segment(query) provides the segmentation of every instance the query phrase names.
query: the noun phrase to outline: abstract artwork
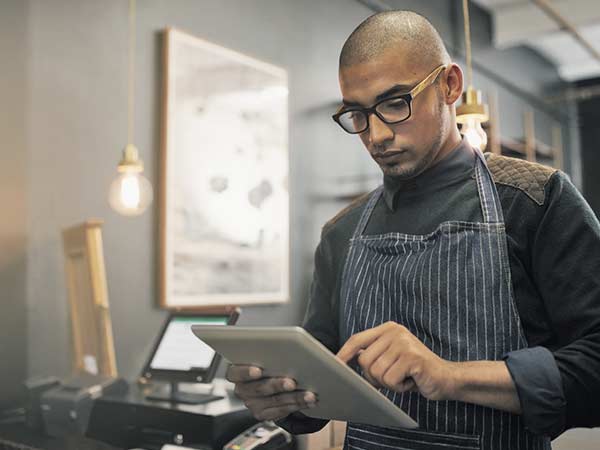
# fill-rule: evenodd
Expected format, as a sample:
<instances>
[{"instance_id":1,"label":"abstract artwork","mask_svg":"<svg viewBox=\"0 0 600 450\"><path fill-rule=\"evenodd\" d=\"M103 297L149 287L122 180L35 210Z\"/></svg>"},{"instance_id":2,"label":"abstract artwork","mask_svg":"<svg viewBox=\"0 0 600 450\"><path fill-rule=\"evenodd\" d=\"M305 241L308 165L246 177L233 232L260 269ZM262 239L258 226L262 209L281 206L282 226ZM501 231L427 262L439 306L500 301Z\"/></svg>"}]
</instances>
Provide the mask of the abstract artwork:
<instances>
[{"instance_id":1,"label":"abstract artwork","mask_svg":"<svg viewBox=\"0 0 600 450\"><path fill-rule=\"evenodd\" d=\"M231 305L285 302L289 296L288 102L287 72L283 69L173 29L167 29L164 38L163 137L161 159L160 248L160 304L167 308L191 308Z\"/></svg>"}]
</instances>

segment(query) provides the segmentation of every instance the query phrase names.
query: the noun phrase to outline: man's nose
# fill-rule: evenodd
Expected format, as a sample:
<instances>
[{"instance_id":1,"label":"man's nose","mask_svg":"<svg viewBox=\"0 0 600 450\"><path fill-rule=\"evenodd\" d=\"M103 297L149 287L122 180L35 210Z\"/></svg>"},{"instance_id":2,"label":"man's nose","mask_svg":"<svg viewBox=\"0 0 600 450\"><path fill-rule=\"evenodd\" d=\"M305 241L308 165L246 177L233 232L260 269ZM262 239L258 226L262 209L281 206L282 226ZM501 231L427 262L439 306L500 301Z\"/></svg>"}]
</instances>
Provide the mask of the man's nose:
<instances>
[{"instance_id":1,"label":"man's nose","mask_svg":"<svg viewBox=\"0 0 600 450\"><path fill-rule=\"evenodd\" d=\"M371 144L375 146L383 145L386 141L393 140L394 136L392 129L375 114L370 114L369 119L369 139Z\"/></svg>"}]
</instances>

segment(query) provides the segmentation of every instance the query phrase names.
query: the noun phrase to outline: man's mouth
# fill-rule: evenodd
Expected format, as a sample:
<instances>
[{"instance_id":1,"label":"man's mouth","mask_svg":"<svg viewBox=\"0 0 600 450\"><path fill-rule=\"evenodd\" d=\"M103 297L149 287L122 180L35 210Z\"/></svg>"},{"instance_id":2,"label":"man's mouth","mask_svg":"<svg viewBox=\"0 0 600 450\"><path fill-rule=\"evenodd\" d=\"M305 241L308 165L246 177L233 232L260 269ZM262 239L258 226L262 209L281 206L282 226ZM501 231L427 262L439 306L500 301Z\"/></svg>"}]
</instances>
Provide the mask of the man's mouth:
<instances>
[{"instance_id":1,"label":"man's mouth","mask_svg":"<svg viewBox=\"0 0 600 450\"><path fill-rule=\"evenodd\" d=\"M386 151L383 153L381 153L373 155L374 158L380 160L385 160L397 155L401 154L406 152L406 150L402 150L398 151Z\"/></svg>"}]
</instances>

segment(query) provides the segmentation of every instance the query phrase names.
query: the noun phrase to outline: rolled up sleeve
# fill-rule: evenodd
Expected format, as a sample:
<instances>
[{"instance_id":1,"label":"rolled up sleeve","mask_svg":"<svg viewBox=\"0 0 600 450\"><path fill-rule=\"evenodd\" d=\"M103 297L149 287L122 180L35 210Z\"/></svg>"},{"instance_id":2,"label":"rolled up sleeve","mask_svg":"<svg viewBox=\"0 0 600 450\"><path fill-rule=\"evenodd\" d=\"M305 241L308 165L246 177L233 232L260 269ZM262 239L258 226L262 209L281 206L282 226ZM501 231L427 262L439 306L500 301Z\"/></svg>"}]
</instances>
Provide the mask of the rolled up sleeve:
<instances>
[{"instance_id":1,"label":"rolled up sleeve","mask_svg":"<svg viewBox=\"0 0 600 450\"><path fill-rule=\"evenodd\" d=\"M510 352L502 356L514 381L520 401L524 426L532 433L554 437L558 436L565 428L566 403L562 385L562 380L557 364L551 351L543 347L538 346Z\"/></svg>"}]
</instances>

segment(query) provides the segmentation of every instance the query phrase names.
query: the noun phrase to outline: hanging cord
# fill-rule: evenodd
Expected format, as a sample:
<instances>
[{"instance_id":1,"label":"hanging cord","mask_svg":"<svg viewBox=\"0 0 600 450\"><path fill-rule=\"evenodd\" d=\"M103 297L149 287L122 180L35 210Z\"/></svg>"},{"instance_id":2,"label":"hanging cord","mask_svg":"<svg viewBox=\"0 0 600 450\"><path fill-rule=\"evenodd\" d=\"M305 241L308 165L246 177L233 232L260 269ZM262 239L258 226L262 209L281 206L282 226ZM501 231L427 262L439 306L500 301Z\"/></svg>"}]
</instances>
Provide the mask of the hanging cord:
<instances>
[{"instance_id":1,"label":"hanging cord","mask_svg":"<svg viewBox=\"0 0 600 450\"><path fill-rule=\"evenodd\" d=\"M135 88L135 57L136 35L135 9L136 10L135 0L129 0L129 60L128 83L128 144L133 144L134 138L134 110Z\"/></svg>"},{"instance_id":2,"label":"hanging cord","mask_svg":"<svg viewBox=\"0 0 600 450\"><path fill-rule=\"evenodd\" d=\"M467 69L467 86L472 87L472 74L471 51L471 44L470 25L470 21L468 5L468 0L463 0L463 13L464 23L465 45L465 49Z\"/></svg>"}]
</instances>

